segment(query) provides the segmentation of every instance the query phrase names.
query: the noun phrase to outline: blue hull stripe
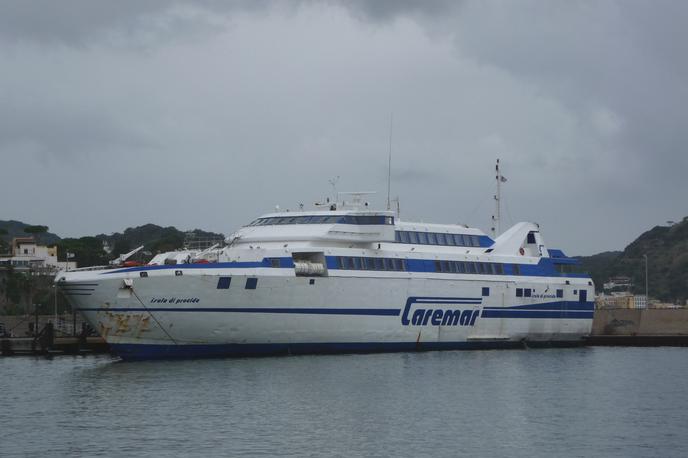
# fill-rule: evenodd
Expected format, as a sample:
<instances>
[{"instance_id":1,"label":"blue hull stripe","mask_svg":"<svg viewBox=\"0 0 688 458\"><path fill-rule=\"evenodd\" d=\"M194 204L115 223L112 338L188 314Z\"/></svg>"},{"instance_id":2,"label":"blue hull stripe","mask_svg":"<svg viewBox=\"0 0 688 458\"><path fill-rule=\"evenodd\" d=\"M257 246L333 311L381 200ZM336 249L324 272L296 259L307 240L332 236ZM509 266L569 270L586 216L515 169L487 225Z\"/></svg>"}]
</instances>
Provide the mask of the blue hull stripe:
<instances>
[{"instance_id":1,"label":"blue hull stripe","mask_svg":"<svg viewBox=\"0 0 688 458\"><path fill-rule=\"evenodd\" d=\"M230 313L290 314L321 315L338 315L397 316L401 313L401 309L370 308L310 308L296 307L292 308L282 307L128 307L108 309L84 307L76 310L96 312L108 310L114 312L145 312ZM592 319L594 311L594 302L583 303L562 301L545 304L537 304L506 307L483 307L481 318L559 318ZM480 301L475 301L470 298L422 298L423 302L418 298L411 297L409 300L419 305L437 303L459 305L480 305Z\"/></svg>"},{"instance_id":2,"label":"blue hull stripe","mask_svg":"<svg viewBox=\"0 0 688 458\"><path fill-rule=\"evenodd\" d=\"M174 359L205 358L233 356L257 356L299 354L367 353L449 350L496 349L524 348L524 343L517 341L489 341L469 342L460 342L374 342L340 343L244 344L188 345L110 344L111 349L124 360L129 361L160 359ZM572 338L572 340L532 342L527 342L528 347L571 347L584 345L584 340Z\"/></svg>"},{"instance_id":3,"label":"blue hull stripe","mask_svg":"<svg viewBox=\"0 0 688 458\"><path fill-rule=\"evenodd\" d=\"M76 310L85 311L137 312L214 312L225 313L223 312L248 313L283 314L307 314L330 315L352 315L385 316L398 316L401 311L400 309L382 309L360 308L283 308L265 307L257 308L253 307L249 308L245 307L225 308L185 308L163 307L128 307L124 308L103 309L101 308L79 308Z\"/></svg>"},{"instance_id":4,"label":"blue hull stripe","mask_svg":"<svg viewBox=\"0 0 688 458\"><path fill-rule=\"evenodd\" d=\"M556 302L533 304L505 307L485 307L485 310L544 310L585 311L594 311L594 302L588 301L589 302L566 301L558 301Z\"/></svg>"},{"instance_id":5,"label":"blue hull stripe","mask_svg":"<svg viewBox=\"0 0 688 458\"><path fill-rule=\"evenodd\" d=\"M594 314L592 311L566 311L562 310L558 311L522 311L510 309L502 310L483 310L481 317L484 318L548 318L557 319L561 318L578 319L592 319Z\"/></svg>"}]
</instances>

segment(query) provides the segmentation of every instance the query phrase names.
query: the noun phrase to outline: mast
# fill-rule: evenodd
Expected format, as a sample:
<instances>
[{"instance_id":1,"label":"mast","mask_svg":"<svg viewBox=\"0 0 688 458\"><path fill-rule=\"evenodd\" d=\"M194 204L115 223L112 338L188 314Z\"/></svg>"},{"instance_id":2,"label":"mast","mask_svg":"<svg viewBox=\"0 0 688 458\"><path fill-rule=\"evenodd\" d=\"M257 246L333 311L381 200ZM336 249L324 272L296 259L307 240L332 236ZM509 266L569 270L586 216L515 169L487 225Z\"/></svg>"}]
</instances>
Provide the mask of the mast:
<instances>
[{"instance_id":1,"label":"mast","mask_svg":"<svg viewBox=\"0 0 688 458\"><path fill-rule=\"evenodd\" d=\"M390 193L391 183L391 171L392 149L392 137L393 117L393 113L391 113L390 116L389 139L388 169L387 192L387 210L391 209Z\"/></svg>"},{"instance_id":2,"label":"mast","mask_svg":"<svg viewBox=\"0 0 688 458\"><path fill-rule=\"evenodd\" d=\"M494 195L495 203L495 212L492 217L492 226L491 230L494 238L498 237L501 233L500 221L501 215L501 183L506 182L506 178L502 176L501 171L499 165L500 160L497 158L495 169L496 173L495 177L496 179L496 194Z\"/></svg>"}]
</instances>

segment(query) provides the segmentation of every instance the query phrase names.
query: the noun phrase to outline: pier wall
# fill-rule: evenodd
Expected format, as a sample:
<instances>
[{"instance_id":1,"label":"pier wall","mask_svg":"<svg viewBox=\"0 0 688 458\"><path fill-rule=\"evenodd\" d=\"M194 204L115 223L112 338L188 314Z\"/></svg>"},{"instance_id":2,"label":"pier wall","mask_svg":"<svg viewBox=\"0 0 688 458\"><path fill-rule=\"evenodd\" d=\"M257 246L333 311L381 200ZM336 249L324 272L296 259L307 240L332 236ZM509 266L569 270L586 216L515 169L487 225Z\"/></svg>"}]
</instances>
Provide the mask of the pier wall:
<instances>
[{"instance_id":1,"label":"pier wall","mask_svg":"<svg viewBox=\"0 0 688 458\"><path fill-rule=\"evenodd\" d=\"M618 309L597 309L594 316L592 332L592 336L688 336L688 308L670 309L630 309L620 308Z\"/></svg>"}]
</instances>

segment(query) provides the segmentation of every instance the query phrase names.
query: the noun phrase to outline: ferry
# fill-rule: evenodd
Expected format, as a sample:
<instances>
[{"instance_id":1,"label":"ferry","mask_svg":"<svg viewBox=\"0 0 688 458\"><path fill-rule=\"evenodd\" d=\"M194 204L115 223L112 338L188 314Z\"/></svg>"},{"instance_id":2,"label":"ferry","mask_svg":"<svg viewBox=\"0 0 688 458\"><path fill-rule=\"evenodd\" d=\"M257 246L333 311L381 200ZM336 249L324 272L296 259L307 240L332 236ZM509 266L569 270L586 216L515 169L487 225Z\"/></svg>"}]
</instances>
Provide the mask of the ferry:
<instances>
[{"instance_id":1,"label":"ferry","mask_svg":"<svg viewBox=\"0 0 688 458\"><path fill-rule=\"evenodd\" d=\"M200 252L162 253L149 264L80 269L58 273L55 285L123 360L137 360L286 354L516 348L539 346L581 346L592 327L594 285L587 274L577 272L577 260L546 246L538 224L522 221L495 238L476 228L458 224L434 224L401 220L397 210L372 211L363 193L355 193L309 210L280 211L263 215L228 237L226 246Z\"/></svg>"}]
</instances>

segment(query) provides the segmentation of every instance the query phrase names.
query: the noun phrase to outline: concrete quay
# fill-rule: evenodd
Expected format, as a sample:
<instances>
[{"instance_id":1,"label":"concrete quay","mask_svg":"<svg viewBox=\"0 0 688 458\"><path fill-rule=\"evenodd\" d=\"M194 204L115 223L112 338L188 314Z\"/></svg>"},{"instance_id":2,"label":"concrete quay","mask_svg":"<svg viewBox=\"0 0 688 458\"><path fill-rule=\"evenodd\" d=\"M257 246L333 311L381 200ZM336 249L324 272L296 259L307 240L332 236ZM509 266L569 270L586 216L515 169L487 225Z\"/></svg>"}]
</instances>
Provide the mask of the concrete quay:
<instances>
[{"instance_id":1,"label":"concrete quay","mask_svg":"<svg viewBox=\"0 0 688 458\"><path fill-rule=\"evenodd\" d=\"M611 309L602 308L595 311L591 335L587 340L588 345L599 346L688 346L688 308L682 308L670 309L666 308L632 309L625 308Z\"/></svg>"}]
</instances>

